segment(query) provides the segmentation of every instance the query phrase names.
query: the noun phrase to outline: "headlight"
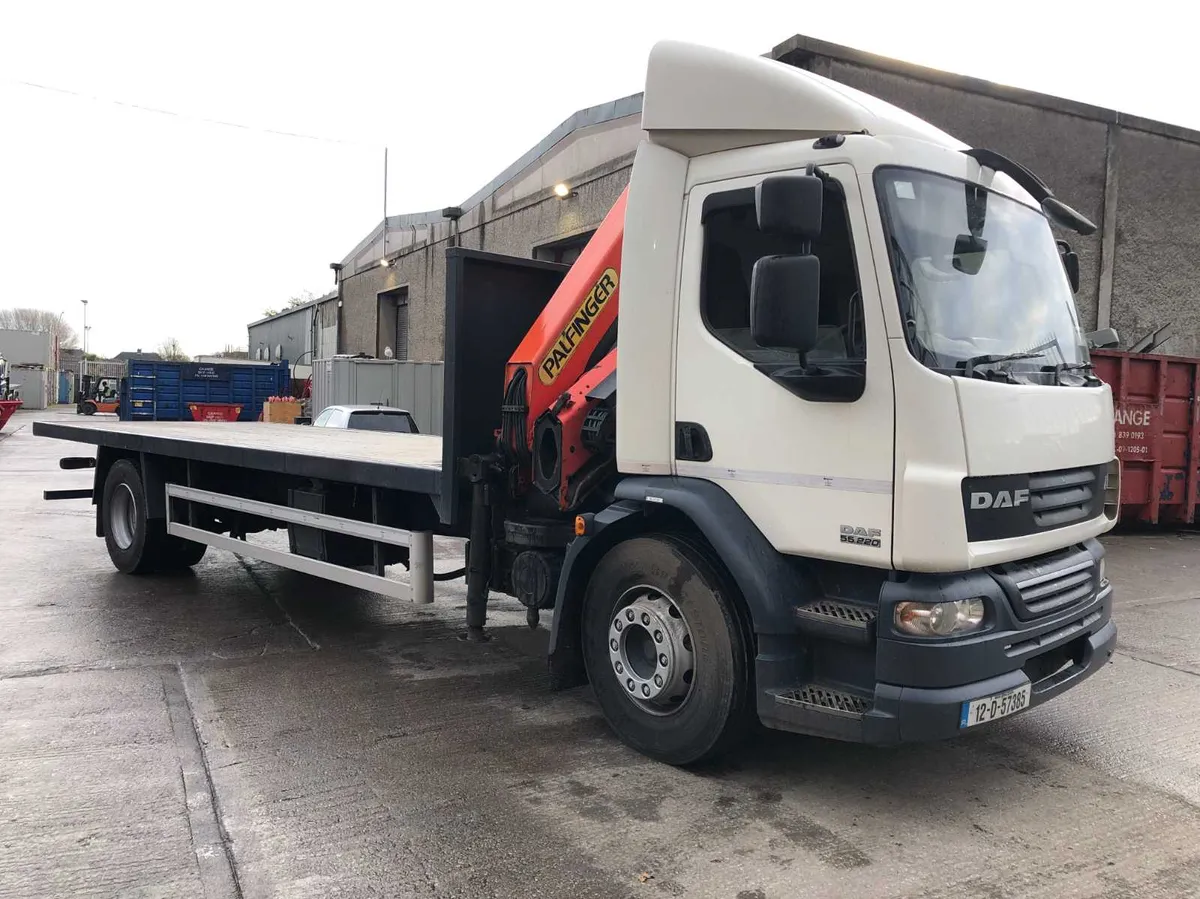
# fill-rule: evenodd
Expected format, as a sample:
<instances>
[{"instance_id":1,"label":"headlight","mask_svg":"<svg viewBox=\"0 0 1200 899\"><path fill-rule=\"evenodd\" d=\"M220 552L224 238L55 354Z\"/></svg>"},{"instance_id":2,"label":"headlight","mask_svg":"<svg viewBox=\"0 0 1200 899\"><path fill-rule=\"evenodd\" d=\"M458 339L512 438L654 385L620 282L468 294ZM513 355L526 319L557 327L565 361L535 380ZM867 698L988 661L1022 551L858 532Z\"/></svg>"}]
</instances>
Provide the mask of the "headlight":
<instances>
[{"instance_id":1,"label":"headlight","mask_svg":"<svg viewBox=\"0 0 1200 899\"><path fill-rule=\"evenodd\" d=\"M974 631L983 624L985 603L980 597L971 599L937 603L901 602L895 606L894 619L896 627L903 632L917 636L933 637L946 636Z\"/></svg>"}]
</instances>

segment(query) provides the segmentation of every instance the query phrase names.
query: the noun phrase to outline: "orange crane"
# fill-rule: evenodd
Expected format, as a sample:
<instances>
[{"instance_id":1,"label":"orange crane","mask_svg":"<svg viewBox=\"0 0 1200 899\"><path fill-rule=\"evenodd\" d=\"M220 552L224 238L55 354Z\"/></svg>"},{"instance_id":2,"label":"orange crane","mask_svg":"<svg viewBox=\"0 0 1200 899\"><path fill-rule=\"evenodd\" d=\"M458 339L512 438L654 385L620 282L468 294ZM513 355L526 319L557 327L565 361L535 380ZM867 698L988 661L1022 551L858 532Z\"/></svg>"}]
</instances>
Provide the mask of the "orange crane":
<instances>
[{"instance_id":1,"label":"orange crane","mask_svg":"<svg viewBox=\"0 0 1200 899\"><path fill-rule=\"evenodd\" d=\"M616 326L619 302L621 253L627 194L623 192L507 363L500 446L516 466L516 492L523 493L531 486L554 500L558 512L574 511L596 485L614 470L615 424Z\"/></svg>"}]
</instances>

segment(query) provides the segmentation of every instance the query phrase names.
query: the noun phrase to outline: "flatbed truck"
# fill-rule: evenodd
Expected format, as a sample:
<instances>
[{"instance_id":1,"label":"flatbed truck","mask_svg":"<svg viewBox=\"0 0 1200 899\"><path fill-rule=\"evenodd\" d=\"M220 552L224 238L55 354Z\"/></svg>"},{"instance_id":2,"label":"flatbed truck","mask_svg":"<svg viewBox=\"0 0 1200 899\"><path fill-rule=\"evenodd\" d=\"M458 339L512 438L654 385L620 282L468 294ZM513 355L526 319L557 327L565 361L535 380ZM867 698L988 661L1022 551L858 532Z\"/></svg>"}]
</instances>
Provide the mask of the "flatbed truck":
<instances>
[{"instance_id":1,"label":"flatbed truck","mask_svg":"<svg viewBox=\"0 0 1200 899\"><path fill-rule=\"evenodd\" d=\"M484 640L489 592L512 594L528 607L531 626L550 609L550 683L558 688L590 682L610 727L633 748L670 764L690 764L728 750L758 722L772 728L878 745L953 737L1040 704L1084 681L1110 658L1116 637L1100 535L1115 524L1119 491L1110 390L1092 375L1073 299L1079 259L1056 233L1096 230L1025 167L991 150L971 147L880 100L788 65L665 41L649 54L640 143L628 187L571 268L455 247L448 249L443 437L255 424L37 421L34 433L97 446L95 456L63 459L64 467L95 467L90 496L114 566L135 576L195 564L209 545L388 595L432 599L432 534L468 538L466 638ZM287 529L289 552L246 540L266 529ZM408 585L382 575L399 563L410 567Z\"/></svg>"}]
</instances>

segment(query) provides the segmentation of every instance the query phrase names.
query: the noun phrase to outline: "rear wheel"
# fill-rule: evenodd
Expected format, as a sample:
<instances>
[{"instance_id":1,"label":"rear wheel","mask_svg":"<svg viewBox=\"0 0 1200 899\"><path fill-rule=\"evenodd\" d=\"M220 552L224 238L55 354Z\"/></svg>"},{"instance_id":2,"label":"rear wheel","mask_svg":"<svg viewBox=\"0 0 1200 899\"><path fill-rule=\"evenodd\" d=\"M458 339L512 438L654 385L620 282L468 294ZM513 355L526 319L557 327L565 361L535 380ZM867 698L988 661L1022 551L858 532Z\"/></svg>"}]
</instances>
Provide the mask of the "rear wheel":
<instances>
[{"instance_id":1,"label":"rear wheel","mask_svg":"<svg viewBox=\"0 0 1200 899\"><path fill-rule=\"evenodd\" d=\"M203 558L208 548L206 544L185 540L173 535L164 535L163 543L162 563L159 567L163 570L180 570L190 568L199 563Z\"/></svg>"},{"instance_id":2,"label":"rear wheel","mask_svg":"<svg viewBox=\"0 0 1200 899\"><path fill-rule=\"evenodd\" d=\"M151 571L160 558L163 530L162 521L150 522L146 516L146 500L143 482L137 467L130 460L122 459L114 463L106 478L102 495L102 511L106 545L111 559L116 569L129 574L142 574Z\"/></svg>"},{"instance_id":3,"label":"rear wheel","mask_svg":"<svg viewBox=\"0 0 1200 899\"><path fill-rule=\"evenodd\" d=\"M646 755L671 764L683 765L710 759L729 749L752 723L750 668L746 641L734 604L733 588L691 543L672 536L636 538L615 546L600 560L588 584L583 609L583 650L589 678L608 723L625 742Z\"/></svg>"}]
</instances>

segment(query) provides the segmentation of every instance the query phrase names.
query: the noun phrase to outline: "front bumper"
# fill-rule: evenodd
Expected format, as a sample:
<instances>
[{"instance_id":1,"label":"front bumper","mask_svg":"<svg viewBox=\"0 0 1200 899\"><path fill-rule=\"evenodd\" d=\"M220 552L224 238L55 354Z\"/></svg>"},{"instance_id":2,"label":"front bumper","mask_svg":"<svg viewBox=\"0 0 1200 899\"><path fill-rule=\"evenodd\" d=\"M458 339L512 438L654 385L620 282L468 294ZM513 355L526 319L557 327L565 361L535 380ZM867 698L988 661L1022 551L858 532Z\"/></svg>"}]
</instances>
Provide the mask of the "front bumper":
<instances>
[{"instance_id":1,"label":"front bumper","mask_svg":"<svg viewBox=\"0 0 1200 899\"><path fill-rule=\"evenodd\" d=\"M966 731L985 730L988 724L962 729L960 722L963 703L991 696L1031 684L1030 708L1040 704L1077 685L1106 664L1115 649L1117 630L1111 619L1106 619L1096 630L1069 638L1055 647L1066 658L1062 668L1034 680L1022 669L960 686L941 688L906 687L883 683L876 685L874 709L866 717L872 719L863 729L864 742L883 744L936 740L955 736Z\"/></svg>"},{"instance_id":2,"label":"front bumper","mask_svg":"<svg viewBox=\"0 0 1200 899\"><path fill-rule=\"evenodd\" d=\"M1026 608L1008 600L1004 578L985 583L990 576L983 571L936 582L932 577L911 579L899 591L884 590L880 601L879 628L872 645L857 650L829 642L810 648L813 658L837 659L837 677L815 677L817 691L781 686L780 665L768 663L761 652L756 669L759 679L758 715L766 727L879 745L935 740L988 729L989 725L961 728L962 704L1031 685L1029 708L1038 705L1079 684L1106 664L1115 649L1117 630L1111 619L1113 589L1107 581L1099 582L1098 568L1087 599L1033 621L1016 616L1016 608ZM902 598L956 599L986 590L995 611L989 628L960 639L936 640L908 639L890 630L892 604ZM1104 554L1098 543L1091 541L1078 551L1097 560ZM824 707L788 698L798 694L824 701Z\"/></svg>"}]
</instances>

